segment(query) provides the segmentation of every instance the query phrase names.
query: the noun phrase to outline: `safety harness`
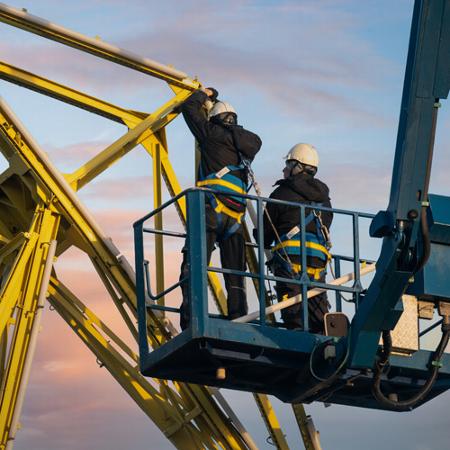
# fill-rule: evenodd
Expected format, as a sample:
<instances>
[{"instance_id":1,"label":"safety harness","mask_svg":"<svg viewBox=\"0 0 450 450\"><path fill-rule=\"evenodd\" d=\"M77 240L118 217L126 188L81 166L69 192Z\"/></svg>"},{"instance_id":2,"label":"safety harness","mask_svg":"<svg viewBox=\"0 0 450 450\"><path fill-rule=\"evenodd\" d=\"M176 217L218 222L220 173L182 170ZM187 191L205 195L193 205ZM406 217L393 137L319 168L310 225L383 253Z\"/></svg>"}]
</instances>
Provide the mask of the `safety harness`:
<instances>
[{"instance_id":1,"label":"safety harness","mask_svg":"<svg viewBox=\"0 0 450 450\"><path fill-rule=\"evenodd\" d=\"M329 251L330 245L328 231L321 220L320 211L318 214L313 208L305 219L304 228L314 220L316 227L316 233L305 232L305 247L307 257L315 257L324 262L324 267L317 268L311 267L307 267L307 273L316 280L320 279L326 270L326 264L331 258ZM288 232L280 236L277 244L273 246L271 250L273 254L271 265L273 269L279 264L295 277L301 273L302 269L300 264L293 263L288 256L301 256L302 252L301 234L300 227L296 225ZM321 203L311 203L311 206L321 206Z\"/></svg>"},{"instance_id":2,"label":"safety harness","mask_svg":"<svg viewBox=\"0 0 450 450\"><path fill-rule=\"evenodd\" d=\"M222 193L244 208L246 204L246 199L231 194L237 193L245 195L250 188L244 180L232 174L232 172L241 171L247 171L247 166L242 163L238 165L228 165L217 172L207 175L205 178L200 167L199 178L196 185L199 187L205 187L213 189ZM239 229L245 211L239 212L232 209L227 206L218 198L216 194L208 193L207 199L217 215L217 228L221 230L223 219L223 213L237 221L223 233L219 237L220 240L225 240L233 234Z\"/></svg>"}]
</instances>

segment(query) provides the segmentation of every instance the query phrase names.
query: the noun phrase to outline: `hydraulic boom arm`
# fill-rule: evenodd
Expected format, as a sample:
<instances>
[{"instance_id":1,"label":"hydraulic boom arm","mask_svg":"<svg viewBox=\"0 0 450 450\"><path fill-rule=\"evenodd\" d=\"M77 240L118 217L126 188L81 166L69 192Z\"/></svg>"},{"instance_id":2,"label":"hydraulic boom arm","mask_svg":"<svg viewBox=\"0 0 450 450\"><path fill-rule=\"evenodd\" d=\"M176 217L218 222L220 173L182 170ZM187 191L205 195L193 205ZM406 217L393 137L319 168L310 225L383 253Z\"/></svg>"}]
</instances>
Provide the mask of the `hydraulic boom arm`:
<instances>
[{"instance_id":1,"label":"hydraulic boom arm","mask_svg":"<svg viewBox=\"0 0 450 450\"><path fill-rule=\"evenodd\" d=\"M389 204L387 210L378 213L371 225L371 236L384 238L380 256L377 262L377 272L353 320L351 338L350 367L371 367L377 350L381 330L392 330L399 317L399 312L394 309L413 277L425 264L429 255L430 241L427 225L428 190L439 100L448 96L450 85L450 0L416 0L414 9L396 147Z\"/></svg>"}]
</instances>

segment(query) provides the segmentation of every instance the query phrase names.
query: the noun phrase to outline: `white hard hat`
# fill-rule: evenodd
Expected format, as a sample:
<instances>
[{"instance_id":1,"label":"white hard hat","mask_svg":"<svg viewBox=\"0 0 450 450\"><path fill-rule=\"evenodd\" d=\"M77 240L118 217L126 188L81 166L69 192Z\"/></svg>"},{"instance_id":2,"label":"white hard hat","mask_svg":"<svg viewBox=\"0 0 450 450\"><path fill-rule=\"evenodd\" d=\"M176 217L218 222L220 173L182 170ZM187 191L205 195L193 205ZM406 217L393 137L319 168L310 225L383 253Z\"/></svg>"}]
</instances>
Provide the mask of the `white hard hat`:
<instances>
[{"instance_id":1,"label":"white hard hat","mask_svg":"<svg viewBox=\"0 0 450 450\"><path fill-rule=\"evenodd\" d=\"M234 108L227 102L219 101L214 104L214 106L210 109L209 114L210 118L217 115L228 112L229 113L234 113L237 117L237 114Z\"/></svg>"},{"instance_id":2,"label":"white hard hat","mask_svg":"<svg viewBox=\"0 0 450 450\"><path fill-rule=\"evenodd\" d=\"M294 160L299 162L303 164L318 168L319 162L319 158L318 153L314 146L304 143L299 143L292 147L286 156L285 160Z\"/></svg>"}]
</instances>

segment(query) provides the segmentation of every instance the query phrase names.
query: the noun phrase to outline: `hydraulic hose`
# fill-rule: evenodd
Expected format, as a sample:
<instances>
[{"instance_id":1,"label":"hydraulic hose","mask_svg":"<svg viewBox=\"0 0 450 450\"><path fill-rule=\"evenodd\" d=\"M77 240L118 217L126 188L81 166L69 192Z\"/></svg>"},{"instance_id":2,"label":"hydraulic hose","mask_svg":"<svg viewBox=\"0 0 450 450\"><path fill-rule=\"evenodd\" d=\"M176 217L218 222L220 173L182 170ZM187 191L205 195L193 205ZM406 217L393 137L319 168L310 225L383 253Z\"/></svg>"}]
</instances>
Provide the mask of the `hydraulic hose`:
<instances>
[{"instance_id":1,"label":"hydraulic hose","mask_svg":"<svg viewBox=\"0 0 450 450\"><path fill-rule=\"evenodd\" d=\"M421 197L422 201L421 212L421 232L423 240L423 246L421 258L416 267L415 273L419 272L425 265L429 258L431 249L430 239L427 218L428 196L428 192L430 180L434 146L438 112L440 106L439 99L435 99L435 102L433 108L431 133L429 145L424 185Z\"/></svg>"},{"instance_id":2,"label":"hydraulic hose","mask_svg":"<svg viewBox=\"0 0 450 450\"><path fill-rule=\"evenodd\" d=\"M415 405L424 400L432 388L437 378L441 364L440 360L449 341L450 335L450 325L443 322L442 329L443 333L440 341L431 361L430 375L420 391L408 399L396 401L392 400L385 396L381 389L381 377L383 373L383 369L387 365L392 346L392 340L389 331L383 331L383 352L380 359L377 364L372 388L372 392L375 398L380 404L388 409L395 411L411 411Z\"/></svg>"}]
</instances>

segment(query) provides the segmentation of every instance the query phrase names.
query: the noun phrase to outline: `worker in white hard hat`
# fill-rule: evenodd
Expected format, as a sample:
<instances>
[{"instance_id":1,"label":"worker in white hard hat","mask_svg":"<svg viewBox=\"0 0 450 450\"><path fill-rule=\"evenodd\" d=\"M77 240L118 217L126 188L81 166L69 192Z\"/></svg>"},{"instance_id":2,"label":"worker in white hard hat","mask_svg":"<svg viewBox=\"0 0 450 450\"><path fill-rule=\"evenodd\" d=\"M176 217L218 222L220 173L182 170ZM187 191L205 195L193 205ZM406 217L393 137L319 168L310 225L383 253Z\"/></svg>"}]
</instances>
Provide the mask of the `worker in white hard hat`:
<instances>
[{"instance_id":1,"label":"worker in white hard hat","mask_svg":"<svg viewBox=\"0 0 450 450\"><path fill-rule=\"evenodd\" d=\"M237 124L237 113L229 103L217 99L218 93L213 87L194 92L183 104L181 110L188 127L198 142L201 156L199 165L197 186L210 188L218 192L207 194L206 215L206 224L207 258L208 264L216 243L220 249L222 267L245 272L245 241L241 222L246 208L246 200L234 194L246 194L248 190L248 177L246 165L251 162L261 147L261 141L258 136ZM247 307L244 277L238 275L224 274L225 283L227 291L227 302L228 316L230 320L247 314ZM187 283L182 283L183 300L180 310L180 325L183 330L190 325L190 312ZM185 251L181 271L180 280L188 275L188 268Z\"/></svg>"},{"instance_id":2,"label":"worker in white hard hat","mask_svg":"<svg viewBox=\"0 0 450 450\"><path fill-rule=\"evenodd\" d=\"M311 205L305 209L306 254L307 272L310 279L320 282L324 282L326 273L326 266L330 256L328 249L328 230L332 221L332 212L315 210L311 207L318 206L331 207L328 186L315 177L319 166L319 159L317 151L314 146L304 143L300 143L291 148L286 157L285 166L283 170L283 179L276 182L276 189L271 193L270 198ZM301 272L300 208L292 206L271 203L267 203L266 212L264 219L264 246L271 249L273 257L271 263L275 276L286 278L297 278ZM328 312L329 306L325 292L308 300L309 331L315 333L324 333L323 315ZM303 310L301 302L281 311L283 321L288 329L303 328ZM276 282L277 297L279 301L293 297L301 293L301 286L284 282Z\"/></svg>"}]
</instances>

